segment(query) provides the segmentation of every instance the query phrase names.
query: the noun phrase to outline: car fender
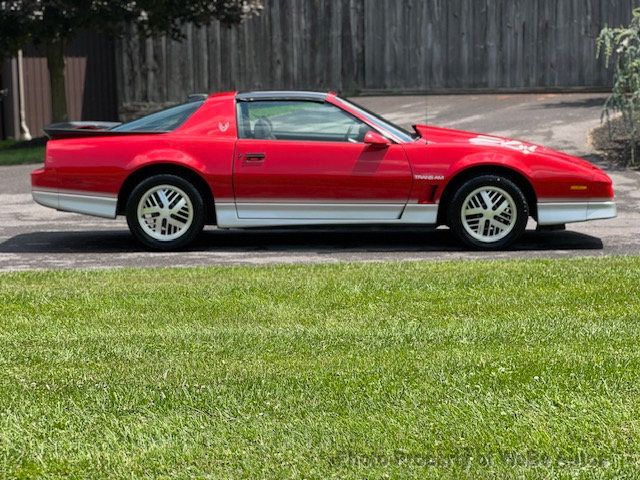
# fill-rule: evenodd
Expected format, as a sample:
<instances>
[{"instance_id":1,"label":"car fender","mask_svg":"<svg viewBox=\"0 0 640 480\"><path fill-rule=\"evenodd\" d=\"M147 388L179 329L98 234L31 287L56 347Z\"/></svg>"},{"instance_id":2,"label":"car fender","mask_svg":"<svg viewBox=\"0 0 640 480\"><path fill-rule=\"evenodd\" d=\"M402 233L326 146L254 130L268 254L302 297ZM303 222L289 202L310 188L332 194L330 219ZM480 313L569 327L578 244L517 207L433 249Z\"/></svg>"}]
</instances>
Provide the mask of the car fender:
<instances>
[{"instance_id":1,"label":"car fender","mask_svg":"<svg viewBox=\"0 0 640 480\"><path fill-rule=\"evenodd\" d=\"M435 200L439 202L444 193L450 185L467 172L475 168L485 168L489 171L492 167L510 170L519 176L525 179L531 184L531 179L532 171L528 164L521 157L522 154L518 154L489 151L483 151L481 152L475 152L464 156L450 165L444 175L444 180L436 191Z\"/></svg>"},{"instance_id":2,"label":"car fender","mask_svg":"<svg viewBox=\"0 0 640 480\"><path fill-rule=\"evenodd\" d=\"M188 168L194 171L195 173L206 172L206 166L199 160L193 156L182 150L174 148L160 148L135 155L126 166L126 169L130 175L141 169L151 165L166 164L170 164Z\"/></svg>"}]
</instances>

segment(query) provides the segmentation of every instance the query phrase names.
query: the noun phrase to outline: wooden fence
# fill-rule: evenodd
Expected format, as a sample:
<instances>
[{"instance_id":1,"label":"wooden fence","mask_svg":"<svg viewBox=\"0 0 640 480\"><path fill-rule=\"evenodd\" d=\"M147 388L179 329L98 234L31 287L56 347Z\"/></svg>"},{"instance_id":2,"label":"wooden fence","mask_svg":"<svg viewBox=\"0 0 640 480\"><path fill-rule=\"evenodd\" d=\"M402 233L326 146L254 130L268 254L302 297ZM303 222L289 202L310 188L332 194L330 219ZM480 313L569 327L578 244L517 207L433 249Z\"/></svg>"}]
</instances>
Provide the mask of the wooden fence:
<instances>
[{"instance_id":1,"label":"wooden fence","mask_svg":"<svg viewBox=\"0 0 640 480\"><path fill-rule=\"evenodd\" d=\"M70 119L79 120L114 120L118 118L118 106L114 60L114 40L106 36L92 33L82 33L65 51L65 70L67 103ZM26 47L24 51L23 65L25 100L25 122L34 137L43 135L43 127L51 122L51 97L49 83L49 75L46 59L41 51L32 47ZM6 89L7 94L0 104L0 137L20 137L19 118L19 90L17 61L15 58L0 66L2 73L2 89Z\"/></svg>"},{"instance_id":2,"label":"wooden fence","mask_svg":"<svg viewBox=\"0 0 640 480\"><path fill-rule=\"evenodd\" d=\"M133 32L117 43L116 58L120 109L147 103L157 104L179 101L189 93L236 89L331 89L345 92L410 91L430 92L476 90L500 90L602 89L610 86L611 74L595 56L595 38L604 25L618 25L629 22L632 9L640 5L640 0L267 0L263 15L250 20L237 29L228 29L217 24L204 28L186 27L184 41L177 42L164 39L140 39Z\"/></svg>"}]
</instances>

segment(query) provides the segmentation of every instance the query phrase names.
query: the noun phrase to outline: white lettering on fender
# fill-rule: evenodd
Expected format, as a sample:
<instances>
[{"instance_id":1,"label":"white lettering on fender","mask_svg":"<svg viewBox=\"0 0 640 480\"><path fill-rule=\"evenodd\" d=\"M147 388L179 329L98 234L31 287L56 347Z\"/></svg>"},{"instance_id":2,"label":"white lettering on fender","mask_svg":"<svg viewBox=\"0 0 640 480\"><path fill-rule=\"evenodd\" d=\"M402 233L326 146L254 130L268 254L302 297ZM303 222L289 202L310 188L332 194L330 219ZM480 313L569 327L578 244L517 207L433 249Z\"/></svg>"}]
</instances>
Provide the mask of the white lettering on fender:
<instances>
[{"instance_id":1,"label":"white lettering on fender","mask_svg":"<svg viewBox=\"0 0 640 480\"><path fill-rule=\"evenodd\" d=\"M437 181L441 181L445 179L445 177L441 175L414 175L414 179L418 180Z\"/></svg>"},{"instance_id":2,"label":"white lettering on fender","mask_svg":"<svg viewBox=\"0 0 640 480\"><path fill-rule=\"evenodd\" d=\"M519 151L525 154L529 154L533 153L537 150L537 146L524 143L520 141L505 139L483 135L482 135L469 139L469 142L476 145L493 146L507 148Z\"/></svg>"}]
</instances>

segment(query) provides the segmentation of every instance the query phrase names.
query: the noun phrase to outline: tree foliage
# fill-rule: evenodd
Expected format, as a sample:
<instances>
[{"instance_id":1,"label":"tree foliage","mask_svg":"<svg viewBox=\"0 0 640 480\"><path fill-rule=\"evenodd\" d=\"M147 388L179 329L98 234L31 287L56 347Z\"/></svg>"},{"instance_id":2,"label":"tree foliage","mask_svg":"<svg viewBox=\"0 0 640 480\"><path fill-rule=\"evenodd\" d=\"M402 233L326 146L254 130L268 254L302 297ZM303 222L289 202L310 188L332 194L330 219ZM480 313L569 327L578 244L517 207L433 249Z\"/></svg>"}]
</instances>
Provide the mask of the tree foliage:
<instances>
[{"instance_id":1,"label":"tree foliage","mask_svg":"<svg viewBox=\"0 0 640 480\"><path fill-rule=\"evenodd\" d=\"M29 20L23 14L23 12L8 8L7 2L0 1L0 63L4 60L14 55L29 39Z\"/></svg>"},{"instance_id":2,"label":"tree foliage","mask_svg":"<svg viewBox=\"0 0 640 480\"><path fill-rule=\"evenodd\" d=\"M54 121L66 120L66 100L64 96L64 46L83 31L101 32L116 35L121 34L128 25L135 24L142 36L166 35L178 40L183 38L182 28L185 23L192 23L198 26L206 25L217 20L228 26L238 23L262 10L262 0L0 0L0 56L10 56L29 43L42 47L47 57L51 80Z\"/></svg>"},{"instance_id":3,"label":"tree foliage","mask_svg":"<svg viewBox=\"0 0 640 480\"><path fill-rule=\"evenodd\" d=\"M259 0L246 0L242 1L224 0L207 1L199 0L191 1L159 0L139 0L132 3L137 5L136 13L136 23L141 33L145 36L151 36L159 34L164 34L178 40L183 38L181 27L186 23L191 23L197 26L207 25L217 20L228 27L240 23L249 17L257 14L263 9L263 2Z\"/></svg>"},{"instance_id":4,"label":"tree foliage","mask_svg":"<svg viewBox=\"0 0 640 480\"><path fill-rule=\"evenodd\" d=\"M619 113L623 116L629 140L630 158L630 163L634 165L637 161L637 138L639 129L638 120L640 113L640 9L635 9L630 25L616 28L604 27L597 39L597 53L598 57L604 56L608 65L614 64L614 83L612 91L605 104L603 115L609 120L611 113Z\"/></svg>"},{"instance_id":5,"label":"tree foliage","mask_svg":"<svg viewBox=\"0 0 640 480\"><path fill-rule=\"evenodd\" d=\"M68 40L76 36L80 31L89 30L118 34L122 32L125 25L132 23L136 24L143 35L148 36L165 34L177 39L182 37L181 28L184 23L193 23L199 26L218 20L227 25L234 25L257 13L263 8L261 0L63 0L0 0L0 45L11 53L28 41L38 45L53 40Z\"/></svg>"}]
</instances>

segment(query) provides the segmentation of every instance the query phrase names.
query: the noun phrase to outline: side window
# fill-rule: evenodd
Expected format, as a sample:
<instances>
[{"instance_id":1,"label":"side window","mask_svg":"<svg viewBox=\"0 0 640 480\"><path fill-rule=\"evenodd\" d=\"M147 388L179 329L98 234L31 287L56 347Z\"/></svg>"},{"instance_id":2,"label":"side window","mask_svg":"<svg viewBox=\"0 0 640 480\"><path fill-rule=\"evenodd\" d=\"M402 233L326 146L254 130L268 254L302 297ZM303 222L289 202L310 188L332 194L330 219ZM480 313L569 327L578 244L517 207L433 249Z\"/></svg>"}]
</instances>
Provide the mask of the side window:
<instances>
[{"instance_id":1,"label":"side window","mask_svg":"<svg viewBox=\"0 0 640 480\"><path fill-rule=\"evenodd\" d=\"M307 101L251 101L249 102L239 102L238 109L241 138L246 138L276 140L292 140L346 142L358 143L363 141L365 134L371 130L369 126L332 104Z\"/></svg>"}]
</instances>

